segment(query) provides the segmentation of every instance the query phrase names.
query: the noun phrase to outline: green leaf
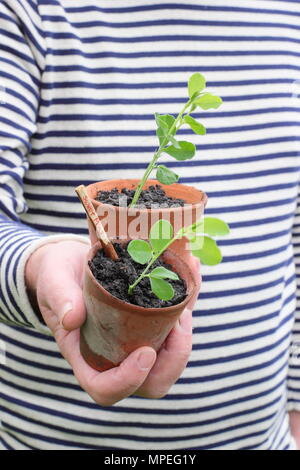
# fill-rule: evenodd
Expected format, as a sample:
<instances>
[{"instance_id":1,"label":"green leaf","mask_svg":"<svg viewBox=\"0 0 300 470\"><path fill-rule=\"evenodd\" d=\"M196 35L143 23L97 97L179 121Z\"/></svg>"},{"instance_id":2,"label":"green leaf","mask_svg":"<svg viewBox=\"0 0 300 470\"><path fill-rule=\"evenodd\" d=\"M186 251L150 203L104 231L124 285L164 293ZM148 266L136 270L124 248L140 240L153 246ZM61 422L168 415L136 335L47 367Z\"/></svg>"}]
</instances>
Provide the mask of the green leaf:
<instances>
[{"instance_id":1,"label":"green leaf","mask_svg":"<svg viewBox=\"0 0 300 470\"><path fill-rule=\"evenodd\" d=\"M174 272L163 267L157 267L151 271L148 275L148 277L158 279L166 279L179 280L179 279L178 275Z\"/></svg>"},{"instance_id":2,"label":"green leaf","mask_svg":"<svg viewBox=\"0 0 300 470\"><path fill-rule=\"evenodd\" d=\"M203 249L204 245L204 236L202 235L196 235L194 234L188 237L189 241L189 246L191 251L198 251Z\"/></svg>"},{"instance_id":3,"label":"green leaf","mask_svg":"<svg viewBox=\"0 0 300 470\"><path fill-rule=\"evenodd\" d=\"M219 97L215 95L209 94L211 93L207 93L202 96L198 98L197 99L194 103L199 107L205 110L212 109L210 108L216 109L220 107L222 103L222 99Z\"/></svg>"},{"instance_id":4,"label":"green leaf","mask_svg":"<svg viewBox=\"0 0 300 470\"><path fill-rule=\"evenodd\" d=\"M199 73L195 73L189 78L188 83L188 90L189 96L191 99L193 95L202 91L206 86L206 81L203 75Z\"/></svg>"},{"instance_id":5,"label":"green leaf","mask_svg":"<svg viewBox=\"0 0 300 470\"><path fill-rule=\"evenodd\" d=\"M221 219L210 217L205 217L204 220L204 225L203 232L211 236L224 236L229 234L230 230L228 224L221 220Z\"/></svg>"},{"instance_id":6,"label":"green leaf","mask_svg":"<svg viewBox=\"0 0 300 470\"><path fill-rule=\"evenodd\" d=\"M179 176L171 170L167 168L167 167L163 165L159 165L157 169L156 177L159 182L163 184L169 185L177 182L179 178Z\"/></svg>"},{"instance_id":7,"label":"green leaf","mask_svg":"<svg viewBox=\"0 0 300 470\"><path fill-rule=\"evenodd\" d=\"M151 288L154 294L159 298L166 301L171 300L174 296L174 290L172 286L166 281L162 279L150 278L150 280Z\"/></svg>"},{"instance_id":8,"label":"green leaf","mask_svg":"<svg viewBox=\"0 0 300 470\"><path fill-rule=\"evenodd\" d=\"M168 125L163 118L163 115L158 114L160 113L155 113L155 117L156 123L158 128L160 128L165 132L163 133L167 133L168 129Z\"/></svg>"},{"instance_id":9,"label":"green leaf","mask_svg":"<svg viewBox=\"0 0 300 470\"><path fill-rule=\"evenodd\" d=\"M161 219L154 224L151 228L149 236L149 239L154 252L158 252L164 249L165 246L172 240L173 234L173 228L171 224L166 219Z\"/></svg>"},{"instance_id":10,"label":"green leaf","mask_svg":"<svg viewBox=\"0 0 300 470\"><path fill-rule=\"evenodd\" d=\"M202 217L192 225L189 227L188 227L190 235L191 234L193 234L194 237L195 235L195 233L199 233L203 234L204 232L204 218Z\"/></svg>"},{"instance_id":11,"label":"green leaf","mask_svg":"<svg viewBox=\"0 0 300 470\"><path fill-rule=\"evenodd\" d=\"M171 115L167 114L165 115L161 115L157 113L155 113L155 117L158 128L162 128L166 135L173 125L175 121L175 118ZM175 135L176 131L176 130L175 126L171 133L171 135Z\"/></svg>"},{"instance_id":12,"label":"green leaf","mask_svg":"<svg viewBox=\"0 0 300 470\"><path fill-rule=\"evenodd\" d=\"M167 115L160 115L160 117L167 125L169 131L173 125L175 121L175 117L169 114L165 114ZM175 126L171 133L173 136L174 134L175 136L176 130Z\"/></svg>"},{"instance_id":13,"label":"green leaf","mask_svg":"<svg viewBox=\"0 0 300 470\"><path fill-rule=\"evenodd\" d=\"M188 115L187 114L184 118L185 122L189 125L194 132L199 135L205 135L206 133L206 129L202 124L197 122L195 119Z\"/></svg>"},{"instance_id":14,"label":"green leaf","mask_svg":"<svg viewBox=\"0 0 300 470\"><path fill-rule=\"evenodd\" d=\"M171 115L168 114L164 115L160 115L159 113L155 113L155 118L158 128L157 127L156 133L159 139L160 145L161 145L164 139L168 134L175 121L175 118ZM176 131L176 127L175 126L171 133L171 135L175 135Z\"/></svg>"},{"instance_id":15,"label":"green leaf","mask_svg":"<svg viewBox=\"0 0 300 470\"><path fill-rule=\"evenodd\" d=\"M163 150L165 151L164 152L168 154L177 160L187 160L193 158L195 154L196 150L196 149L195 145L189 142L183 141L178 141L180 147L179 149L172 145Z\"/></svg>"},{"instance_id":16,"label":"green leaf","mask_svg":"<svg viewBox=\"0 0 300 470\"><path fill-rule=\"evenodd\" d=\"M173 136L169 135L168 138L169 140L173 145L176 149L181 149L181 147L179 143Z\"/></svg>"},{"instance_id":17,"label":"green leaf","mask_svg":"<svg viewBox=\"0 0 300 470\"><path fill-rule=\"evenodd\" d=\"M215 241L211 238L204 236L203 239L203 245L201 249L191 249L193 255L200 259L201 263L208 265L214 265L219 264L222 260L222 255L220 250ZM197 237L199 244L201 237Z\"/></svg>"},{"instance_id":18,"label":"green leaf","mask_svg":"<svg viewBox=\"0 0 300 470\"><path fill-rule=\"evenodd\" d=\"M129 244L127 248L127 250L133 260L138 263L143 265L147 263L152 257L152 250L150 244L143 240L132 240Z\"/></svg>"},{"instance_id":19,"label":"green leaf","mask_svg":"<svg viewBox=\"0 0 300 470\"><path fill-rule=\"evenodd\" d=\"M162 145L163 141L165 137L165 136L161 128L157 128L156 133L157 136L159 140L159 144Z\"/></svg>"}]
</instances>

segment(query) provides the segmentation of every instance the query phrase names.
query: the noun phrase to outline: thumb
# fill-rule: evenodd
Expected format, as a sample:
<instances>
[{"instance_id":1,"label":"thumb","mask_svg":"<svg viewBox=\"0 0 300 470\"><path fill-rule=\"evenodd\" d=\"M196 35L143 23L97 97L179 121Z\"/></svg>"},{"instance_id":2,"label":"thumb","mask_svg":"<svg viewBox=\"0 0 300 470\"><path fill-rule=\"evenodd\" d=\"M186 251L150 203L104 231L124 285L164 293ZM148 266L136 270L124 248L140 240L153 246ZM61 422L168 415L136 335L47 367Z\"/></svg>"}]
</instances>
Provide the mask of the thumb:
<instances>
[{"instance_id":1,"label":"thumb","mask_svg":"<svg viewBox=\"0 0 300 470\"><path fill-rule=\"evenodd\" d=\"M63 328L70 331L81 327L85 320L86 314L82 291L76 282L70 279L69 279L65 286L67 290L65 295L62 296L57 302L53 302L52 310L55 309L60 323Z\"/></svg>"},{"instance_id":2,"label":"thumb","mask_svg":"<svg viewBox=\"0 0 300 470\"><path fill-rule=\"evenodd\" d=\"M82 262L72 264L69 259L62 255L49 257L43 265L42 274L38 280L37 291L37 297L40 309L48 326L53 330L60 325L67 330L73 330L78 328L85 322L86 314L81 285L81 277L77 271L82 270Z\"/></svg>"}]
</instances>

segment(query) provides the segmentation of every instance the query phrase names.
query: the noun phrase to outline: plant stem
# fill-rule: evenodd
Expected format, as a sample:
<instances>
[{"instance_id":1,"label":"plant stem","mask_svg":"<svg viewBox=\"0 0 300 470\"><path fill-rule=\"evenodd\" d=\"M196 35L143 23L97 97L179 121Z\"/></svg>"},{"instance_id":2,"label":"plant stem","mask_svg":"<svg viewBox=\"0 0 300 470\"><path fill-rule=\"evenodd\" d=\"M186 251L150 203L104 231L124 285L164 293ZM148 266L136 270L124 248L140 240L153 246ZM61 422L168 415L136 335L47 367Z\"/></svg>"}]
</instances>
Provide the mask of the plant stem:
<instances>
[{"instance_id":1,"label":"plant stem","mask_svg":"<svg viewBox=\"0 0 300 470\"><path fill-rule=\"evenodd\" d=\"M157 259L173 242L179 238L179 237L184 236L184 230L183 232L179 231L159 252L155 253L153 257L145 269L134 283L135 284L130 285L128 289L128 294L131 295L133 291L133 290L146 275L150 268Z\"/></svg>"},{"instance_id":2,"label":"plant stem","mask_svg":"<svg viewBox=\"0 0 300 470\"><path fill-rule=\"evenodd\" d=\"M176 133L182 124L182 117L186 110L191 104L191 99L189 99L182 110L178 115L174 122L170 128L167 134L162 141L158 149L155 153L144 174L136 190L132 201L129 208L133 208L136 204L140 196L142 190L148 178L155 166L157 161L161 155L164 149L165 145L167 145L169 141L169 135L172 135L173 130L176 129ZM177 129L176 127L180 120L180 124Z\"/></svg>"}]
</instances>

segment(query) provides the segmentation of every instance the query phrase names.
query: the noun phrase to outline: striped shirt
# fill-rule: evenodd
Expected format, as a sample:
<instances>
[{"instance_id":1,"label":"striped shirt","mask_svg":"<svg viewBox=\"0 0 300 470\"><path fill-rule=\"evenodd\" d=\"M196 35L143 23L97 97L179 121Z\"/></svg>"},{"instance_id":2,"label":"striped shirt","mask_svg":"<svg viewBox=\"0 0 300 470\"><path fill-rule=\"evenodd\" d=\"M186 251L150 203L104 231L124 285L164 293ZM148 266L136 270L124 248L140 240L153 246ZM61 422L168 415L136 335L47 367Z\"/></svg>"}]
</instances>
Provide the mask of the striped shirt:
<instances>
[{"instance_id":1,"label":"striped shirt","mask_svg":"<svg viewBox=\"0 0 300 470\"><path fill-rule=\"evenodd\" d=\"M100 0L0 0L0 301L1 372L0 381L0 448L9 449L289 449L293 446L288 423L288 410L300 410L300 315L297 306L297 270L300 278L300 218L298 198L300 169L299 152L300 102L300 2L295 0L194 0L110 1ZM193 349L187 368L165 398L159 400L130 397L110 407L100 407L80 388L68 364L62 357L50 332L31 308L24 283L24 265L35 248L52 239L86 237L87 227L84 213L73 191L76 185L120 177L140 177L156 146L154 112L176 114L186 99L186 80L195 70L203 73L208 81L208 88L223 98L224 103L220 109L195 114L208 129L207 136L194 136L186 127L179 133L198 145L197 158L181 163L168 157L163 160L181 176L180 182L202 189L209 195L207 214L221 217L230 224L231 236L219 242L224 256L222 264L215 267L202 267L203 281L201 293L194 311Z\"/></svg>"}]
</instances>

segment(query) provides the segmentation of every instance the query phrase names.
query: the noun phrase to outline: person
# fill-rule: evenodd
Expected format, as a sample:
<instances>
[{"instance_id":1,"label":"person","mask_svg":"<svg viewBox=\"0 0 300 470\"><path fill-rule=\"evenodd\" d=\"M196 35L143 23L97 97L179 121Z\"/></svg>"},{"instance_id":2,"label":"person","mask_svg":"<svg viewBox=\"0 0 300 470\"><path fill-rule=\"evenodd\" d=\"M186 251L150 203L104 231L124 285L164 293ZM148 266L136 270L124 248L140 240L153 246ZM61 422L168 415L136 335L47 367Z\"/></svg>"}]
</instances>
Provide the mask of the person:
<instances>
[{"instance_id":1,"label":"person","mask_svg":"<svg viewBox=\"0 0 300 470\"><path fill-rule=\"evenodd\" d=\"M296 304L300 217L297 203L299 179L299 154L300 4L292 0L214 2L196 1L166 2L73 0L1 0L0 5L0 157L1 353L1 449L241 449L272 450L295 449L300 443L300 412L299 311ZM207 136L192 136L188 129L182 130L198 147L197 159L180 163L167 157L164 162L180 174L180 182L198 187L208 194L207 214L218 214L230 225L231 237L220 241L224 261L216 267L201 266L203 284L193 314L193 351L191 309L186 310L158 354L148 346L133 352L119 367L99 374L85 363L79 352L79 329L85 318L82 285L84 260L89 247L85 215L74 192L75 186L105 179L140 177L156 146L153 112L175 114L187 95L186 82L191 73L198 71L206 75L208 88L223 98L222 108L195 114L208 129Z\"/></svg>"}]
</instances>

